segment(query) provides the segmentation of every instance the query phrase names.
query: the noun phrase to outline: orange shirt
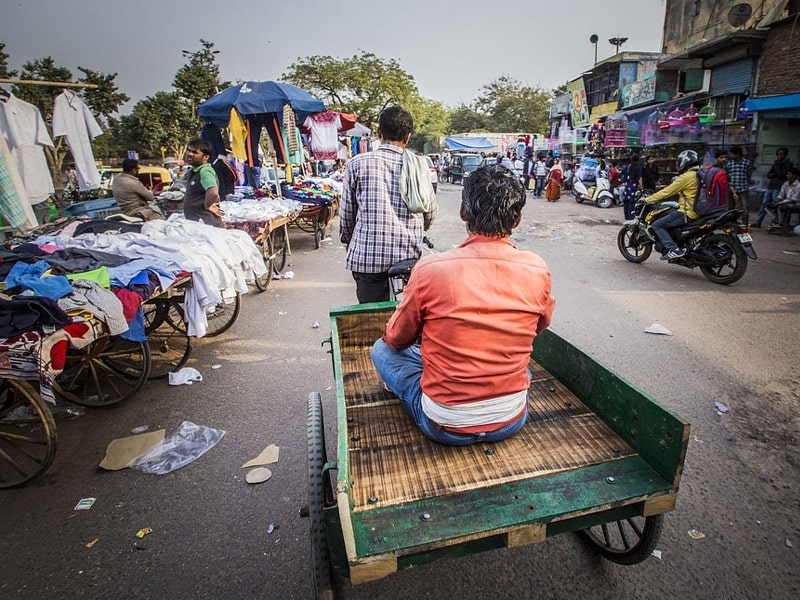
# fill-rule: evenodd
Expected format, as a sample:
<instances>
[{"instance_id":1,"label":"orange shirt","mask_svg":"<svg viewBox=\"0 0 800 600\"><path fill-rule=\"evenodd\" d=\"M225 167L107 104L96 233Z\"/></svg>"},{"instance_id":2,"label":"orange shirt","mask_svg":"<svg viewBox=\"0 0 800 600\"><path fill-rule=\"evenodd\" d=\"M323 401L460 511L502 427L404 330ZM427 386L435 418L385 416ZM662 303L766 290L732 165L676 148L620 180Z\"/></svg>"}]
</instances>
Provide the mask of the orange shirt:
<instances>
[{"instance_id":1,"label":"orange shirt","mask_svg":"<svg viewBox=\"0 0 800 600\"><path fill-rule=\"evenodd\" d=\"M443 253L422 258L413 269L401 302L387 324L383 340L396 351L409 347L422 335L421 351L423 367L421 386L425 394L438 403L451 405L489 399L527 389L529 385L527 369L535 335L549 325L556 300L550 295L551 279L547 265L540 257L530 252L517 250L508 238L493 238L472 234L464 243Z\"/></svg>"}]
</instances>

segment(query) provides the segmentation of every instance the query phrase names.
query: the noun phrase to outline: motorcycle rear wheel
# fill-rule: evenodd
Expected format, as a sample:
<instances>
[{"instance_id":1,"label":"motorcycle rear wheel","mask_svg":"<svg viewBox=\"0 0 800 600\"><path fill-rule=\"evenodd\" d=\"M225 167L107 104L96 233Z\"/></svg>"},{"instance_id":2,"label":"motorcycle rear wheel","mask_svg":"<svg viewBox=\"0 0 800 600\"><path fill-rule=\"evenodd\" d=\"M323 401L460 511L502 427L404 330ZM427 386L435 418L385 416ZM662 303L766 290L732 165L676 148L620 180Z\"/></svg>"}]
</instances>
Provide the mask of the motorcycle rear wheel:
<instances>
[{"instance_id":1,"label":"motorcycle rear wheel","mask_svg":"<svg viewBox=\"0 0 800 600\"><path fill-rule=\"evenodd\" d=\"M730 285L743 277L747 269L748 263L748 258L744 250L737 240L726 234L711 234L703 240L698 251L706 253L710 251L719 256L728 255L727 260L720 258L722 262L715 266L700 265L700 269L704 276L712 282L723 285Z\"/></svg>"},{"instance_id":2,"label":"motorcycle rear wheel","mask_svg":"<svg viewBox=\"0 0 800 600\"><path fill-rule=\"evenodd\" d=\"M624 226L620 231L617 238L618 248L624 258L629 261L635 263L642 263L648 259L652 251L652 242L641 243L642 234L636 229L630 229Z\"/></svg>"}]
</instances>

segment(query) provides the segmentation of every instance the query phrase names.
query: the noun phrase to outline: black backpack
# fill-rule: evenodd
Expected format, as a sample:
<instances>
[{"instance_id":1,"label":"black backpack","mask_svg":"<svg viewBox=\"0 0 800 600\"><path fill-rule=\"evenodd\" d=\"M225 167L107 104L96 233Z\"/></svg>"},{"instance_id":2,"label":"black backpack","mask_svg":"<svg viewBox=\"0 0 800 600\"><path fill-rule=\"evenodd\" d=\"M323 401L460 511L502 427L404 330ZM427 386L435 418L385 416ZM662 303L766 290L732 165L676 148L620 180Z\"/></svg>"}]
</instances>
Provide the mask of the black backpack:
<instances>
[{"instance_id":1,"label":"black backpack","mask_svg":"<svg viewBox=\"0 0 800 600\"><path fill-rule=\"evenodd\" d=\"M694 212L702 216L709 215L723 210L727 210L728 206L728 182L727 173L721 168L714 166L708 166L700 168L697 172L698 186L693 207Z\"/></svg>"}]
</instances>

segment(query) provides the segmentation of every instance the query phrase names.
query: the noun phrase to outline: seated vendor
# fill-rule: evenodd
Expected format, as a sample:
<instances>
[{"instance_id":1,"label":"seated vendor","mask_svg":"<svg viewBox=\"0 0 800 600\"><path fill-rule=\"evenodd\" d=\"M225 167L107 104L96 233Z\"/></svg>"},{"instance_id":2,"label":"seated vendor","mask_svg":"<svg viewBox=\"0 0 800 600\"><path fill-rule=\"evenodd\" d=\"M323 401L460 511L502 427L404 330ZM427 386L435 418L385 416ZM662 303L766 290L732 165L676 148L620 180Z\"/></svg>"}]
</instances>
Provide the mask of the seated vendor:
<instances>
[{"instance_id":1,"label":"seated vendor","mask_svg":"<svg viewBox=\"0 0 800 600\"><path fill-rule=\"evenodd\" d=\"M129 216L140 218L146 221L164 218L161 212L149 205L154 199L154 194L138 179L139 165L137 160L131 159L125 159L122 163L122 172L113 179L112 188L112 193L122 213Z\"/></svg>"},{"instance_id":2,"label":"seated vendor","mask_svg":"<svg viewBox=\"0 0 800 600\"><path fill-rule=\"evenodd\" d=\"M527 392L531 381L528 366L535 336L549 325L554 307L549 268L538 255L515 248L510 239L511 231L519 225L527 194L516 174L500 165L486 165L476 170L465 182L460 211L470 237L456 248L421 258L412 271L400 303L387 324L385 334L372 347L372 361L387 387L396 394L418 427L428 438L447 445L465 445L506 439L522 428L527 416ZM421 347L414 344L421 334Z\"/></svg>"}]
</instances>

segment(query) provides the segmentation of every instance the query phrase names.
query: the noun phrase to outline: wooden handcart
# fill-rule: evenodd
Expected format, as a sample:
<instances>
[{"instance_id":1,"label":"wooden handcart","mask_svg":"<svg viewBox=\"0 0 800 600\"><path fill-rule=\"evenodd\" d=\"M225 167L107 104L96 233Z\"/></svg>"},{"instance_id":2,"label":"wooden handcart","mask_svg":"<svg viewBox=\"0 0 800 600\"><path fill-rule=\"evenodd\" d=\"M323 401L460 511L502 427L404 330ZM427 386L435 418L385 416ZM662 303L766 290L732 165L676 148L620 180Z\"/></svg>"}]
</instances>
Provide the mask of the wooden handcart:
<instances>
[{"instance_id":1,"label":"wooden handcart","mask_svg":"<svg viewBox=\"0 0 800 600\"><path fill-rule=\"evenodd\" d=\"M319 249L321 241L328 236L328 227L330 220L338 214L339 202L339 197L335 196L329 199L305 200L299 200L304 206L293 223L301 230L314 235L315 248Z\"/></svg>"},{"instance_id":2,"label":"wooden handcart","mask_svg":"<svg viewBox=\"0 0 800 600\"><path fill-rule=\"evenodd\" d=\"M332 352L337 394L337 460L328 462L320 393L309 394L308 408L309 507L312 553L318 598L334 598L330 567L355 584L381 578L398 570L444 558L504 547L513 547L541 541L560 532L576 531L606 559L622 564L635 564L650 556L662 529L663 513L674 509L689 437L689 425L550 329L537 336L529 367L533 374L528 396L529 418L523 429L509 440L463 447L444 446L423 436L391 392L386 391L372 364L369 349L382 332L395 305L384 303L339 308L331 310Z\"/></svg>"}]
</instances>

